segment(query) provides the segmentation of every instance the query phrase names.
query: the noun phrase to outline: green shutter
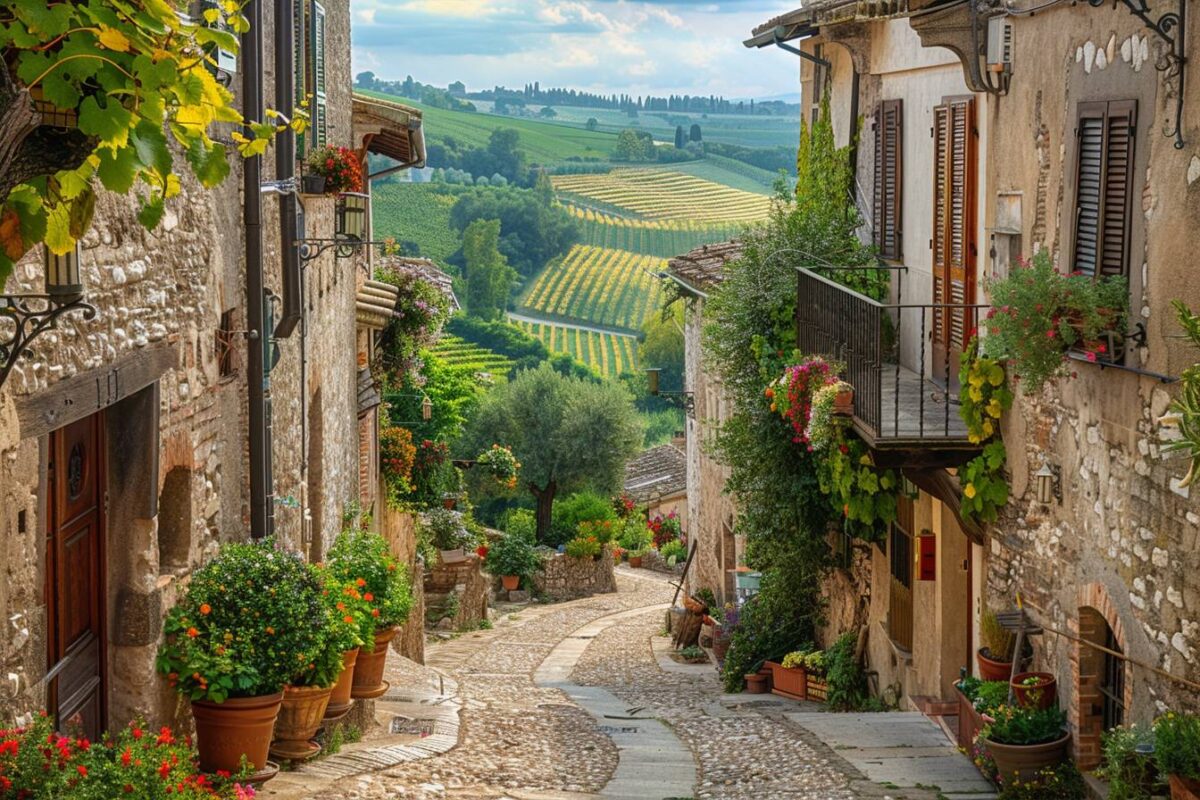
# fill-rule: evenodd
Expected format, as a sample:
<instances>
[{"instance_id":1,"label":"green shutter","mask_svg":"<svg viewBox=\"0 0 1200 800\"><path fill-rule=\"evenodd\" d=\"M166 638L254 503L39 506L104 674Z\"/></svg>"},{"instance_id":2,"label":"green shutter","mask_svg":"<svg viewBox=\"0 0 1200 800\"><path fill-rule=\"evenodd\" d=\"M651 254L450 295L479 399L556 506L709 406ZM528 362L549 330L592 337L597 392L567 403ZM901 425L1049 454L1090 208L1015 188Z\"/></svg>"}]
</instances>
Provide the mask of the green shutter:
<instances>
[{"instance_id":1,"label":"green shutter","mask_svg":"<svg viewBox=\"0 0 1200 800\"><path fill-rule=\"evenodd\" d=\"M328 131L326 83L325 32L326 13L324 6L318 2L313 2L311 22L311 58L313 105L313 136L316 146L324 146L328 141Z\"/></svg>"},{"instance_id":2,"label":"green shutter","mask_svg":"<svg viewBox=\"0 0 1200 800\"><path fill-rule=\"evenodd\" d=\"M294 104L298 109L304 101L307 95L307 65L306 12L307 0L297 0L294 5L294 41L293 45L294 65ZM306 154L306 143L307 137L300 133L297 137L296 147L297 159L303 159Z\"/></svg>"}]
</instances>

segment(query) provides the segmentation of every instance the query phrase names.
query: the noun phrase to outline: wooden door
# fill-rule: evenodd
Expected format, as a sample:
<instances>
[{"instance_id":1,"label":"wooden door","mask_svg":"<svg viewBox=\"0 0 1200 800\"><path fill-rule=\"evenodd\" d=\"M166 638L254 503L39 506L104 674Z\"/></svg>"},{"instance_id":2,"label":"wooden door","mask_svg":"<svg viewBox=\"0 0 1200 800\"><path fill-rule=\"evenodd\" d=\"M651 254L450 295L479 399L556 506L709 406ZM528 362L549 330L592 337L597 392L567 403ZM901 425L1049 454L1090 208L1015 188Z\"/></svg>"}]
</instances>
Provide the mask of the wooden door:
<instances>
[{"instance_id":1,"label":"wooden door","mask_svg":"<svg viewBox=\"0 0 1200 800\"><path fill-rule=\"evenodd\" d=\"M48 613L48 665L47 707L61 730L79 731L96 740L106 728L106 680L104 510L103 444L100 413L66 426L50 435L49 458L48 524L46 534L46 598Z\"/></svg>"},{"instance_id":2,"label":"wooden door","mask_svg":"<svg viewBox=\"0 0 1200 800\"><path fill-rule=\"evenodd\" d=\"M951 307L935 308L933 316L933 377L950 385L958 371L959 358L975 325L975 313L966 307L976 302L976 250L975 231L976 209L976 145L975 104L973 98L947 99L934 109L934 202L932 247L933 251L933 304Z\"/></svg>"}]
</instances>

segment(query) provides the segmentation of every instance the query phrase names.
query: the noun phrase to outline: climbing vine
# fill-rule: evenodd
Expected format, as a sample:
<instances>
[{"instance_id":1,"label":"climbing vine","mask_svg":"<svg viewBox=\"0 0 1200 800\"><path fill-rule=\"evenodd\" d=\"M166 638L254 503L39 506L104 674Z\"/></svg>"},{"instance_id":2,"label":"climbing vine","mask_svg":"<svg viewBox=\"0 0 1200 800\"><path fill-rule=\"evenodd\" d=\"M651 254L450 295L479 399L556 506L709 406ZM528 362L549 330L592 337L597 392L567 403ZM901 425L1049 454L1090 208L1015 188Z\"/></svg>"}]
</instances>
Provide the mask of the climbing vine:
<instances>
[{"instance_id":1,"label":"climbing vine","mask_svg":"<svg viewBox=\"0 0 1200 800\"><path fill-rule=\"evenodd\" d=\"M878 541L892 521L896 520L898 478L893 470L876 468L871 458L869 448L859 437L846 430L845 424L836 424L834 428L833 442L824 457L816 460L820 489L827 496L836 515L842 518L847 531L867 541Z\"/></svg>"},{"instance_id":2,"label":"climbing vine","mask_svg":"<svg viewBox=\"0 0 1200 800\"><path fill-rule=\"evenodd\" d=\"M969 462L960 470L959 477L962 488L962 514L981 522L993 522L997 519L999 510L1009 500L1009 488L1004 472L1006 461L1006 448L998 436L1000 420L1004 412L1011 408L1013 396L1007 385L1005 369L997 359L981 355L978 339L973 338L961 356L959 377L960 385L960 415L966 424L969 441L975 444L986 443L981 454Z\"/></svg>"},{"instance_id":3,"label":"climbing vine","mask_svg":"<svg viewBox=\"0 0 1200 800\"><path fill-rule=\"evenodd\" d=\"M155 228L163 216L166 200L181 192L174 151L182 152L193 174L205 188L219 184L231 172L226 144L214 138L216 126L229 125L228 137L242 157L263 154L275 134L289 125L303 131L308 117L301 108L289 118L269 110L265 121L246 121L235 107L233 95L212 74L217 50L238 52L238 36L250 29L239 0L224 0L206 9L199 21L182 16L180 3L167 0L74 0L70 2L7 2L0 11L0 47L7 65L0 74L0 214L0 286L18 258L40 241L56 253L67 253L90 226L94 205L93 182L122 195L140 187L138 221L149 230Z\"/></svg>"}]
</instances>

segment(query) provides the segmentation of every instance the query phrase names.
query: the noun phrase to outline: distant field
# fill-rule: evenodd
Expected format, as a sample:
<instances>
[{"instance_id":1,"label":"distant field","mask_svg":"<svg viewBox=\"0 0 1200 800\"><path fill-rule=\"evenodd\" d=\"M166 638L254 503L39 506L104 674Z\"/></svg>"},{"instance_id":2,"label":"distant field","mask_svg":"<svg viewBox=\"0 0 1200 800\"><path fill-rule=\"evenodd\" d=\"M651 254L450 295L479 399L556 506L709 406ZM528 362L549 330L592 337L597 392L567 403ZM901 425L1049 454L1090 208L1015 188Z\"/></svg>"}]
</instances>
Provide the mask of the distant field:
<instances>
[{"instance_id":1,"label":"distant field","mask_svg":"<svg viewBox=\"0 0 1200 800\"><path fill-rule=\"evenodd\" d=\"M488 372L497 375L505 375L514 363L507 357L450 334L444 334L439 340L433 352L451 366L467 369L473 372Z\"/></svg>"},{"instance_id":2,"label":"distant field","mask_svg":"<svg viewBox=\"0 0 1200 800\"><path fill-rule=\"evenodd\" d=\"M457 232L450 227L450 212L463 188L442 184L384 183L372 188L372 214L376 239L395 238L397 242L412 241L419 243L422 254L444 265L447 258L458 249L460 243Z\"/></svg>"},{"instance_id":3,"label":"distant field","mask_svg":"<svg viewBox=\"0 0 1200 800\"><path fill-rule=\"evenodd\" d=\"M542 340L553 353L565 353L594 368L602 375L614 377L626 372L637 372L637 341L634 337L578 330L546 323L513 322L528 333Z\"/></svg>"},{"instance_id":4,"label":"distant field","mask_svg":"<svg viewBox=\"0 0 1200 800\"><path fill-rule=\"evenodd\" d=\"M586 204L589 199L622 209L648 219L672 219L727 223L750 222L764 218L769 211L770 199L764 195L747 192L677 172L657 169L621 169L602 175L560 175L552 178L555 189L571 198L578 197Z\"/></svg>"},{"instance_id":5,"label":"distant field","mask_svg":"<svg viewBox=\"0 0 1200 800\"><path fill-rule=\"evenodd\" d=\"M683 220L638 220L608 214L568 204L565 209L580 222L582 227L582 243L597 247L628 251L667 259L685 253L702 245L729 240L739 234L740 226L728 224L705 225Z\"/></svg>"},{"instance_id":6,"label":"distant field","mask_svg":"<svg viewBox=\"0 0 1200 800\"><path fill-rule=\"evenodd\" d=\"M687 132L692 124L700 124L703 140L740 145L750 147L797 146L799 139L799 115L741 115L670 112L639 112L638 117L632 119L624 112L612 109L597 109L567 106L552 106L556 113L555 122L583 128L589 118L595 118L598 124L597 131L617 133L626 128L633 128L649 131L659 142L673 142L676 125L681 123ZM540 110L541 106L530 106L530 110Z\"/></svg>"},{"instance_id":7,"label":"distant field","mask_svg":"<svg viewBox=\"0 0 1200 800\"><path fill-rule=\"evenodd\" d=\"M621 250L600 248L587 245L576 245L560 263L553 263L541 272L525 297L523 307L531 311L639 331L647 315L659 307L661 290L655 274L666 267L663 259Z\"/></svg>"},{"instance_id":8,"label":"distant field","mask_svg":"<svg viewBox=\"0 0 1200 800\"><path fill-rule=\"evenodd\" d=\"M664 165L664 169L683 173L741 190L762 194L773 195L774 187L780 175L731 158L709 155L701 160Z\"/></svg>"}]
</instances>

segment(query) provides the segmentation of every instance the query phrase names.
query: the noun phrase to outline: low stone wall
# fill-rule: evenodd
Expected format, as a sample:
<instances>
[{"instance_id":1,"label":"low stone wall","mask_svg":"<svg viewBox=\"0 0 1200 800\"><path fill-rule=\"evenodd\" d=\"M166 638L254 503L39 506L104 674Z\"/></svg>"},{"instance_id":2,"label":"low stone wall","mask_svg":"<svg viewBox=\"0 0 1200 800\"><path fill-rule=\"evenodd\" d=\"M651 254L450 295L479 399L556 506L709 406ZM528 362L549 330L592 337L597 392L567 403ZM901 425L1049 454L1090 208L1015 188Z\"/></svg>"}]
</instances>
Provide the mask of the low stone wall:
<instances>
[{"instance_id":1,"label":"low stone wall","mask_svg":"<svg viewBox=\"0 0 1200 800\"><path fill-rule=\"evenodd\" d=\"M669 565L666 560L662 558L658 552L654 550L650 550L642 559L642 568L664 573L678 576L683 574L684 566L684 562L681 561L673 566Z\"/></svg>"},{"instance_id":2,"label":"low stone wall","mask_svg":"<svg viewBox=\"0 0 1200 800\"><path fill-rule=\"evenodd\" d=\"M616 592L614 564L611 552L606 546L597 560L573 558L564 554L556 554L544 559L542 567L533 577L533 585L537 593L556 601L575 599L601 593Z\"/></svg>"},{"instance_id":3,"label":"low stone wall","mask_svg":"<svg viewBox=\"0 0 1200 800\"><path fill-rule=\"evenodd\" d=\"M429 614L425 621L442 629L459 630L476 629L482 620L487 619L489 596L492 580L482 569L481 559L472 554L464 561L452 564L436 564L425 570L424 586ZM444 614L453 606L454 614Z\"/></svg>"}]
</instances>

